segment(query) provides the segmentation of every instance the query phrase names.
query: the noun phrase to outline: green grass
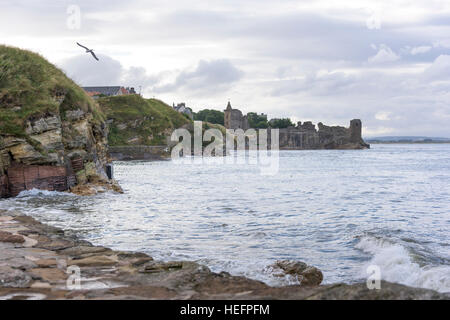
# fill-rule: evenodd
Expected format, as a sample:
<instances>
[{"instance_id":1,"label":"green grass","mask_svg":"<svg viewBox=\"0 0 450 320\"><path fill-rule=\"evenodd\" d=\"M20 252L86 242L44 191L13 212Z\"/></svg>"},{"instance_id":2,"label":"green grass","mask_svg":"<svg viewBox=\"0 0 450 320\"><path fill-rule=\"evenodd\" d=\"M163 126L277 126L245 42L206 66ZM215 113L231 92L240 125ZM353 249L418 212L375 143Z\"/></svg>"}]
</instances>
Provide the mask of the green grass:
<instances>
[{"instance_id":1,"label":"green grass","mask_svg":"<svg viewBox=\"0 0 450 320\"><path fill-rule=\"evenodd\" d=\"M28 119L37 118L43 115L50 114L64 116L64 111L79 109L93 113L95 122L102 122L105 118L95 101L88 96L85 92L59 69L38 54L17 48L0 45L0 135L12 135L26 137L25 126ZM56 97L64 97L64 101L60 104Z\"/></svg>"},{"instance_id":2,"label":"green grass","mask_svg":"<svg viewBox=\"0 0 450 320\"><path fill-rule=\"evenodd\" d=\"M108 118L114 120L110 127L109 140L109 144L113 146L122 146L128 144L128 140L137 136L142 140L140 144L149 145L166 145L166 137L164 133L181 127L191 121L160 100L154 99L145 99L138 95L127 95L121 96L99 98L98 102ZM128 125L136 120L143 122L135 128ZM121 124L128 124L127 128L121 129L117 126Z\"/></svg>"}]
</instances>

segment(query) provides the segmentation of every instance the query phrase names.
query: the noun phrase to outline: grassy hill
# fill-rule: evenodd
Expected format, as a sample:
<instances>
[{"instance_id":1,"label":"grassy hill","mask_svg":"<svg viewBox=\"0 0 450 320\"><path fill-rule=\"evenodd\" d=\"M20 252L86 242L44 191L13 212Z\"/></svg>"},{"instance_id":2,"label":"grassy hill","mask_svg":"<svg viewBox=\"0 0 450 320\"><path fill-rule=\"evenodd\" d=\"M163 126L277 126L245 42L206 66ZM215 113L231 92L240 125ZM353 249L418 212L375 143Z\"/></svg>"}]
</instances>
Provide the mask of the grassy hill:
<instances>
[{"instance_id":1,"label":"grassy hill","mask_svg":"<svg viewBox=\"0 0 450 320\"><path fill-rule=\"evenodd\" d=\"M39 142L29 136L26 131L27 124L31 121L53 115L59 116L64 123L67 111L80 109L88 114L92 114L92 123L100 124L108 120L109 134L108 141L111 146L142 145L165 145L172 131L183 126L192 124L191 120L160 100L154 99L145 99L138 95L132 95L112 97L105 97L95 100L88 96L83 89L70 79L59 69L38 54L17 48L0 45L0 136L6 136L10 135L25 139L38 150L42 150Z\"/></svg>"},{"instance_id":2,"label":"grassy hill","mask_svg":"<svg viewBox=\"0 0 450 320\"><path fill-rule=\"evenodd\" d=\"M60 70L38 54L17 48L0 45L0 135L14 135L26 138L25 127L26 120L33 118L38 118L46 114L65 114L62 111L80 109L93 114L96 121L100 122L105 118L97 104L77 85ZM63 102L59 101L60 96L64 98Z\"/></svg>"},{"instance_id":3,"label":"grassy hill","mask_svg":"<svg viewBox=\"0 0 450 320\"><path fill-rule=\"evenodd\" d=\"M108 140L111 146L140 145L165 145L167 136L171 134L173 130L181 127L191 122L188 118L179 113L162 101L155 99L145 99L138 95L129 95L125 96L106 97L98 99L99 104L106 115L108 120L110 131Z\"/></svg>"}]
</instances>

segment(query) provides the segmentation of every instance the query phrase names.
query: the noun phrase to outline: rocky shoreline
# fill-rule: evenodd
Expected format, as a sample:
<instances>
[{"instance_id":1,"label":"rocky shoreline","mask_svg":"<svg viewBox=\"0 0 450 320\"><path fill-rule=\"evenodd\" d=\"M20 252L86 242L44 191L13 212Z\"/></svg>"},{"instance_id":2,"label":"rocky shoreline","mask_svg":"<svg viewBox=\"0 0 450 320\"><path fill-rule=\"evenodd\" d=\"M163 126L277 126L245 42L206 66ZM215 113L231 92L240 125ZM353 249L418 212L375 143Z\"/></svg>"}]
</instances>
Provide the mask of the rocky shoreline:
<instances>
[{"instance_id":1,"label":"rocky shoreline","mask_svg":"<svg viewBox=\"0 0 450 320\"><path fill-rule=\"evenodd\" d=\"M193 262L185 261L163 262L154 260L144 253L115 251L104 247L94 246L90 243L67 234L62 230L48 226L18 212L0 210L0 300L26 299L43 300L66 299L70 300L89 299L104 299L108 300L127 299L223 299L227 300L280 299L292 300L315 299L450 299L450 294L443 294L430 290L414 288L386 282L381 282L381 290L369 290L365 283L349 285L345 284L320 285L322 279L320 270L299 262L278 262L274 265L279 271L299 276L302 284L282 287L271 287L261 282L225 273L213 273L206 267Z\"/></svg>"}]
</instances>

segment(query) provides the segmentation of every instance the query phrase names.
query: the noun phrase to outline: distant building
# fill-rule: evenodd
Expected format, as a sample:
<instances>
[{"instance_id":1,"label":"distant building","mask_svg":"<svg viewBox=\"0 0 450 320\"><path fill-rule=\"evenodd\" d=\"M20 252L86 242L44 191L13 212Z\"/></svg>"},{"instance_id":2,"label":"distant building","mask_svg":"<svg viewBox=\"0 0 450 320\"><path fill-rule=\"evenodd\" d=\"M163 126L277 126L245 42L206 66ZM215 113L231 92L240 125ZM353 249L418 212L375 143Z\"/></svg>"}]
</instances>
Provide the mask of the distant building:
<instances>
[{"instance_id":1,"label":"distant building","mask_svg":"<svg viewBox=\"0 0 450 320\"><path fill-rule=\"evenodd\" d=\"M237 109L233 109L230 102L229 101L227 107L224 111L224 124L225 128L230 129L241 129L245 130L249 129L249 124L248 119L246 115L244 116L241 111Z\"/></svg>"},{"instance_id":2,"label":"distant building","mask_svg":"<svg viewBox=\"0 0 450 320\"><path fill-rule=\"evenodd\" d=\"M93 97L97 97L102 95L107 96L118 96L125 95L136 94L135 90L132 86L131 88L127 87L126 88L121 86L98 86L96 87L82 87L87 93L89 96Z\"/></svg>"},{"instance_id":3,"label":"distant building","mask_svg":"<svg viewBox=\"0 0 450 320\"><path fill-rule=\"evenodd\" d=\"M193 115L191 109L187 107L185 103L180 103L176 105L173 102L173 109L180 113L186 114L191 119L193 119Z\"/></svg>"}]
</instances>

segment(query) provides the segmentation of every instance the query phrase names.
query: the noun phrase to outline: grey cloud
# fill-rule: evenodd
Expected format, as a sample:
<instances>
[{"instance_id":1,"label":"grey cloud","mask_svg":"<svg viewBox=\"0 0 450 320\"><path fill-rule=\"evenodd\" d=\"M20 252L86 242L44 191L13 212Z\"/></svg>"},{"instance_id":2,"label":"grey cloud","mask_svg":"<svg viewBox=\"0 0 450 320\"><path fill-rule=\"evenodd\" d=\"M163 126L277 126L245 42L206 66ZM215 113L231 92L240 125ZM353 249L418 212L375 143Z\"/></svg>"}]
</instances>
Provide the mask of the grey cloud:
<instances>
[{"instance_id":1,"label":"grey cloud","mask_svg":"<svg viewBox=\"0 0 450 320\"><path fill-rule=\"evenodd\" d=\"M157 54L166 54L157 70L151 70L156 65L147 61L129 61L136 67L127 68L115 59L103 56L99 65L87 55L72 58L62 64L70 75L83 85L118 85L143 86L144 91L160 97L182 99L199 105L206 104L214 105L228 97L239 101L246 110L263 111L282 116L305 117L343 125L351 117L361 117L372 132L384 127L400 132L450 134L446 121L450 120L449 75L450 21L446 13L428 3L426 13L419 18L385 21L381 15L381 29L369 29L364 20L370 15L366 9L312 9L297 0L278 2L269 0L229 1L208 0L208 5L199 0L162 2L156 1L133 0L126 5L117 0L104 3L84 0L72 1L12 1L0 0L0 32L3 38L19 46L32 49L57 59L77 52L75 48L61 46L72 41L86 42L101 51L124 57L143 57L142 51L148 52L152 62L159 59ZM70 31L65 28L66 7L74 2L80 5L83 13L82 30ZM420 74L405 70L416 70L430 64L429 68ZM403 8L394 1L391 7L401 13ZM203 60L192 69L182 69L198 60ZM390 112L389 117L376 116L380 112ZM278 81L263 81L272 77ZM369 3L361 3L362 8Z\"/></svg>"},{"instance_id":2,"label":"grey cloud","mask_svg":"<svg viewBox=\"0 0 450 320\"><path fill-rule=\"evenodd\" d=\"M321 74L310 72L305 75L304 78L283 80L277 82L273 84L274 87L271 92L271 96L280 96L298 93L299 92L304 92L308 91L315 95L327 95L331 94L335 95L344 90L354 83L356 80L354 76L346 74L342 72L336 72Z\"/></svg>"},{"instance_id":3,"label":"grey cloud","mask_svg":"<svg viewBox=\"0 0 450 320\"><path fill-rule=\"evenodd\" d=\"M387 133L412 135L416 134L449 136L449 132L446 124L450 119L450 98L446 92L448 92L450 68L450 56L440 56L435 62L422 73L417 74L403 73L395 74L379 71L367 70L358 74L345 76L339 73L333 75L325 74L320 77L308 75L304 80L289 80L279 82L276 90L271 95L285 94L284 100L298 101L297 105L286 106L284 112L309 119L323 120L317 118L318 113L325 116L330 123L343 124L350 118L357 117L362 119L368 135L377 135ZM389 117L380 117L380 112L389 112Z\"/></svg>"},{"instance_id":4,"label":"grey cloud","mask_svg":"<svg viewBox=\"0 0 450 320\"><path fill-rule=\"evenodd\" d=\"M129 68L124 68L119 61L106 55L98 54L99 61L94 60L90 55L86 54L73 57L64 61L61 65L61 67L66 73L70 77L79 84L85 86L107 86L120 85L138 88L142 87L143 90L154 85L160 81L162 77L161 75L149 75L145 68L133 66Z\"/></svg>"},{"instance_id":5,"label":"grey cloud","mask_svg":"<svg viewBox=\"0 0 450 320\"><path fill-rule=\"evenodd\" d=\"M225 59L209 61L200 61L193 70L184 70L178 73L174 81L168 84L164 82L168 75L174 72L169 71L163 72L156 74L149 74L145 68L135 66L125 69L119 61L105 55L99 55L99 61L94 60L91 56L86 54L73 57L63 62L61 66L68 76L81 85L86 86L94 86L123 85L137 88L141 87L144 91L160 93L165 92L171 92L179 90L189 90L197 92L214 92L227 90L231 85L242 78L243 72L235 67L231 62Z\"/></svg>"},{"instance_id":6,"label":"grey cloud","mask_svg":"<svg viewBox=\"0 0 450 320\"><path fill-rule=\"evenodd\" d=\"M94 60L92 56L85 54L69 58L61 64L62 69L66 72L66 74L79 84L86 86L103 86L120 85L122 76L124 71L120 62L110 57L104 55L98 54L99 61Z\"/></svg>"},{"instance_id":7,"label":"grey cloud","mask_svg":"<svg viewBox=\"0 0 450 320\"><path fill-rule=\"evenodd\" d=\"M436 59L432 65L426 69L423 76L425 80L430 81L450 81L450 55L440 55L440 56L436 58Z\"/></svg>"},{"instance_id":8,"label":"grey cloud","mask_svg":"<svg viewBox=\"0 0 450 320\"><path fill-rule=\"evenodd\" d=\"M163 78L163 74L149 75L146 69L142 67L131 67L123 71L122 77L122 81L128 86L137 88L142 87L144 90L158 83Z\"/></svg>"},{"instance_id":9,"label":"grey cloud","mask_svg":"<svg viewBox=\"0 0 450 320\"><path fill-rule=\"evenodd\" d=\"M243 75L243 72L235 67L229 60L221 59L222 60L205 61L201 60L194 70L185 70L179 73L174 82L166 85L158 86L154 88L155 92L161 92L172 91L180 89L186 89L198 91L204 91L215 92L219 90L226 90L231 85L241 79Z\"/></svg>"}]
</instances>

